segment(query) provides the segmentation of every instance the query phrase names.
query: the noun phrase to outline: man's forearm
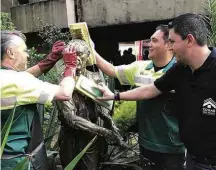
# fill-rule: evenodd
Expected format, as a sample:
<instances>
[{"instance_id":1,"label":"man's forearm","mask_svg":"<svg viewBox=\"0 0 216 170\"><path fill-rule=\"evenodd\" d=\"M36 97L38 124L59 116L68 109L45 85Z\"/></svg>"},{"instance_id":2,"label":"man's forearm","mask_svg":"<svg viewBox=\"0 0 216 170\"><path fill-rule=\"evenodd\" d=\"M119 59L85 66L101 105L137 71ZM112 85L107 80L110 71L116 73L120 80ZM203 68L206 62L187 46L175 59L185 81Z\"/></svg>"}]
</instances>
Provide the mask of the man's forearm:
<instances>
[{"instance_id":1,"label":"man's forearm","mask_svg":"<svg viewBox=\"0 0 216 170\"><path fill-rule=\"evenodd\" d=\"M31 74L36 77L38 77L42 75L43 73L39 67L40 66L37 65L33 66L27 69L26 72L27 72Z\"/></svg>"},{"instance_id":2,"label":"man's forearm","mask_svg":"<svg viewBox=\"0 0 216 170\"><path fill-rule=\"evenodd\" d=\"M151 99L161 94L161 92L157 89L153 83L152 84L144 86L139 87L132 90L131 90L124 92L120 93L120 100L127 100L131 101Z\"/></svg>"},{"instance_id":3,"label":"man's forearm","mask_svg":"<svg viewBox=\"0 0 216 170\"><path fill-rule=\"evenodd\" d=\"M112 64L108 62L104 59L95 51L97 65L99 69L107 75L111 77L116 77L115 72L115 68Z\"/></svg>"},{"instance_id":4,"label":"man's forearm","mask_svg":"<svg viewBox=\"0 0 216 170\"><path fill-rule=\"evenodd\" d=\"M75 80L73 76L67 76L69 77L64 77L61 82L60 82L58 91L55 95L55 100L70 100L72 98L72 94L75 86Z\"/></svg>"}]
</instances>

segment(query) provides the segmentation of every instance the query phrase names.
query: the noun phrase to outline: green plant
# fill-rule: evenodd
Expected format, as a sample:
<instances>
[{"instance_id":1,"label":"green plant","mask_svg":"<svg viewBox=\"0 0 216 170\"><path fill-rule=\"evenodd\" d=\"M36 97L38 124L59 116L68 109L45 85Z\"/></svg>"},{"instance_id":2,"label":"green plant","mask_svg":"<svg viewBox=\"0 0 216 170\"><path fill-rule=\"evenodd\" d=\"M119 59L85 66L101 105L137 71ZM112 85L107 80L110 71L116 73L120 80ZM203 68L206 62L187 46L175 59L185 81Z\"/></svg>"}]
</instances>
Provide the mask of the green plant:
<instances>
[{"instance_id":1,"label":"green plant","mask_svg":"<svg viewBox=\"0 0 216 170\"><path fill-rule=\"evenodd\" d=\"M34 48L36 47L31 47L33 48L28 49L29 56L28 63L28 67L31 67L35 65L47 55L45 54L38 53L36 49Z\"/></svg>"},{"instance_id":2,"label":"green plant","mask_svg":"<svg viewBox=\"0 0 216 170\"><path fill-rule=\"evenodd\" d=\"M14 169L13 167L13 170L26 170L27 165L29 170L30 170L30 166L29 157L26 157L18 164L17 165Z\"/></svg>"},{"instance_id":3,"label":"green plant","mask_svg":"<svg viewBox=\"0 0 216 170\"><path fill-rule=\"evenodd\" d=\"M87 145L76 157L72 160L64 170L73 170L76 165L82 157L93 143L97 140L97 136L95 136Z\"/></svg>"},{"instance_id":4,"label":"green plant","mask_svg":"<svg viewBox=\"0 0 216 170\"><path fill-rule=\"evenodd\" d=\"M53 68L47 73L46 74L44 78L44 81L50 82L51 83L56 84L58 81L57 71L55 67Z\"/></svg>"},{"instance_id":5,"label":"green plant","mask_svg":"<svg viewBox=\"0 0 216 170\"><path fill-rule=\"evenodd\" d=\"M4 149L5 145L7 141L7 139L9 135L9 134L13 121L16 108L16 103L13 109L6 122L1 131L1 146L0 150L1 148L1 152L0 159L1 159Z\"/></svg>"},{"instance_id":6,"label":"green plant","mask_svg":"<svg viewBox=\"0 0 216 170\"><path fill-rule=\"evenodd\" d=\"M54 42L58 41L59 40L63 40L61 41L68 42L70 40L70 36L71 37L69 32L62 32L62 30L56 26L54 25L47 25L45 26L39 30L39 34L38 34L41 38L43 41L43 42L42 46L46 49L50 49Z\"/></svg>"},{"instance_id":7,"label":"green plant","mask_svg":"<svg viewBox=\"0 0 216 170\"><path fill-rule=\"evenodd\" d=\"M45 144L48 149L54 149L54 147L51 147L51 142L53 141L51 141L54 136L58 134L58 128L55 127L58 127L57 115L58 111L57 113L57 108L56 103L54 103L52 109L49 113L49 119L47 123L45 134Z\"/></svg>"},{"instance_id":8,"label":"green plant","mask_svg":"<svg viewBox=\"0 0 216 170\"><path fill-rule=\"evenodd\" d=\"M10 13L1 12L1 22L0 20L1 25L0 23L1 30L14 30L15 28L14 24L12 22Z\"/></svg>"},{"instance_id":9,"label":"green plant","mask_svg":"<svg viewBox=\"0 0 216 170\"><path fill-rule=\"evenodd\" d=\"M204 8L203 13L202 11L203 16L207 23L208 23L210 32L209 33L209 46L215 47L216 45L216 0L208 0L207 3L203 4Z\"/></svg>"},{"instance_id":10,"label":"green plant","mask_svg":"<svg viewBox=\"0 0 216 170\"><path fill-rule=\"evenodd\" d=\"M123 135L127 132L128 128L132 126L136 121L136 102L134 101L125 101L123 102L116 102L115 107L113 118L115 123L116 123L117 127L119 128Z\"/></svg>"},{"instance_id":11,"label":"green plant","mask_svg":"<svg viewBox=\"0 0 216 170\"><path fill-rule=\"evenodd\" d=\"M15 103L14 107L7 120L1 131L1 149L0 147L1 152L0 159L1 159L4 149L6 143L11 129L11 127L13 123L14 116L16 108L16 104ZM19 162L15 168L12 169L15 170L25 170L27 165L28 159L28 157L25 157L20 163Z\"/></svg>"}]
</instances>

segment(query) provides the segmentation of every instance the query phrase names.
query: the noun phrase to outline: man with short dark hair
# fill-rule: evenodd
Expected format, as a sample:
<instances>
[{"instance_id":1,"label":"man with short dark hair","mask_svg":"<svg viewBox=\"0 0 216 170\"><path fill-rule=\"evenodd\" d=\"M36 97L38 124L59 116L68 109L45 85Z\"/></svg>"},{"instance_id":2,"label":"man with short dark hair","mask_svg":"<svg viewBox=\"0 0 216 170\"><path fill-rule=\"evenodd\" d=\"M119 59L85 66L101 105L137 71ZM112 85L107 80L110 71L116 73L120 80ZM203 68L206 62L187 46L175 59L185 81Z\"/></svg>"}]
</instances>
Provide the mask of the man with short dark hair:
<instances>
[{"instance_id":1,"label":"man with short dark hair","mask_svg":"<svg viewBox=\"0 0 216 170\"><path fill-rule=\"evenodd\" d=\"M1 31L1 67L0 71L1 79L0 83L1 93L1 125L4 126L15 105L16 107L13 123L11 127L9 135L6 142L1 160L1 168L5 170L10 170L16 167L18 163L22 161L25 157L29 157L29 166L35 170L49 170L45 147L43 141L43 136L36 105L37 103L42 104L50 105L53 100L71 100L72 94L75 84L75 78L77 63L77 58L76 51L72 49L65 49L65 45L64 42L57 42L53 45L52 52L43 60L36 65L26 70L27 66L27 60L28 56L27 47L21 33L12 31ZM41 81L34 77L46 72L49 71L62 56L66 66L63 78L60 84L56 85Z\"/></svg>"},{"instance_id":2,"label":"man with short dark hair","mask_svg":"<svg viewBox=\"0 0 216 170\"><path fill-rule=\"evenodd\" d=\"M175 54L176 58L179 62L174 66L160 78L159 78L152 84L129 91L114 95L106 89L100 88L104 92L104 96L102 99L110 100L118 97L123 100L132 100L151 99L163 93L166 93L175 90L176 110L179 123L180 135L181 139L184 143L187 149L187 161L186 165L188 170L216 170L216 164L216 98L216 48L208 48L207 43L208 30L205 22L200 15L188 13L190 14L183 14L172 21L169 25L169 39L172 44L172 49Z\"/></svg>"},{"instance_id":3,"label":"man with short dark hair","mask_svg":"<svg viewBox=\"0 0 216 170\"><path fill-rule=\"evenodd\" d=\"M175 114L171 108L172 107L173 93L169 92L156 98L151 100L141 101L137 101L137 117L138 125L139 143L141 155L150 160L153 164L146 167L149 170L159 170L163 169L168 170L179 170L183 169L184 159L184 146L179 138L179 134L178 123L175 117ZM149 44L149 58L152 60L146 61L138 61L134 62L129 65L116 66L116 67L107 62L98 55L96 55L97 62L97 66L106 74L112 77L117 77L121 84L126 85L130 85L141 86L149 84L157 78L163 75L175 63L175 59L172 52L168 38L169 31L167 26L163 25L157 27L155 33L151 36L151 40Z\"/></svg>"}]
</instances>

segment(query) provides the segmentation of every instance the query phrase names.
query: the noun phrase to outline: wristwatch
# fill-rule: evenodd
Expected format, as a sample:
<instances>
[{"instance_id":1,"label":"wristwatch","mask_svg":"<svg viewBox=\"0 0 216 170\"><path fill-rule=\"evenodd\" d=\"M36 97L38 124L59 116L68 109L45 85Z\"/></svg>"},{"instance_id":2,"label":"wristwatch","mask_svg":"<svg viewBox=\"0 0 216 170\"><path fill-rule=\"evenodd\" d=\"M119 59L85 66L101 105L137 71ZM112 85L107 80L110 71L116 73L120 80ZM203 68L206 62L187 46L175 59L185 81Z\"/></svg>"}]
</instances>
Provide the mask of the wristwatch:
<instances>
[{"instance_id":1,"label":"wristwatch","mask_svg":"<svg viewBox=\"0 0 216 170\"><path fill-rule=\"evenodd\" d=\"M120 101L120 93L115 91L114 94L114 100L119 101Z\"/></svg>"}]
</instances>

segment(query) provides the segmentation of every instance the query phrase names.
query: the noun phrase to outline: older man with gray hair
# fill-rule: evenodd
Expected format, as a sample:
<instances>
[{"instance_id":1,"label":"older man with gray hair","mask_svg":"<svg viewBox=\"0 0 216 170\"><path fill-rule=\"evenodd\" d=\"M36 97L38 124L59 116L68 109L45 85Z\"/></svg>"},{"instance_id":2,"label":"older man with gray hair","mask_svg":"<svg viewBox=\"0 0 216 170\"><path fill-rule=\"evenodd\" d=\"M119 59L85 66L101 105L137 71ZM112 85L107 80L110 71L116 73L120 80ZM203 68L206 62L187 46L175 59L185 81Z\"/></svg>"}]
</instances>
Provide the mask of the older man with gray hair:
<instances>
[{"instance_id":1,"label":"older man with gray hair","mask_svg":"<svg viewBox=\"0 0 216 170\"><path fill-rule=\"evenodd\" d=\"M64 42L57 42L53 45L51 53L43 60L36 65L28 69L27 68L27 58L29 57L24 35L16 31L1 31L1 67L0 71L1 79L0 83L1 93L1 123L3 128L15 104L16 108L13 123L4 149L1 161L1 168L5 170L11 170L28 155L29 160L29 164L32 169L41 170L45 170L49 169L43 139L42 132L38 116L36 105L37 103L50 105L53 100L69 100L71 99L75 84L75 78L77 63L77 56L76 52L73 48L65 50L65 46ZM35 78L48 71L49 71L62 56L66 67L65 66L63 77L59 85L56 85L41 81Z\"/></svg>"}]
</instances>

